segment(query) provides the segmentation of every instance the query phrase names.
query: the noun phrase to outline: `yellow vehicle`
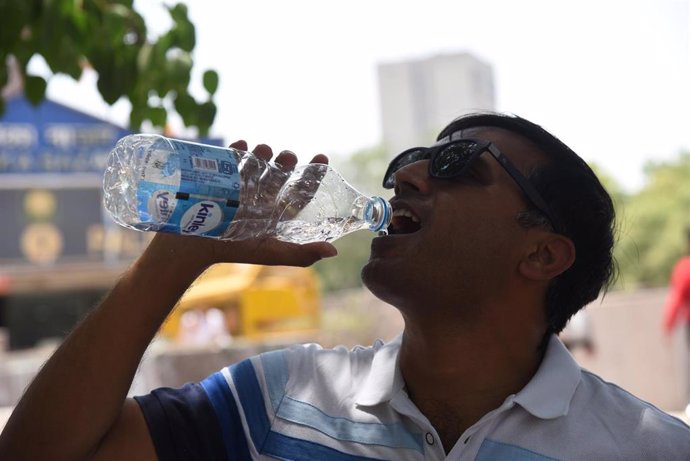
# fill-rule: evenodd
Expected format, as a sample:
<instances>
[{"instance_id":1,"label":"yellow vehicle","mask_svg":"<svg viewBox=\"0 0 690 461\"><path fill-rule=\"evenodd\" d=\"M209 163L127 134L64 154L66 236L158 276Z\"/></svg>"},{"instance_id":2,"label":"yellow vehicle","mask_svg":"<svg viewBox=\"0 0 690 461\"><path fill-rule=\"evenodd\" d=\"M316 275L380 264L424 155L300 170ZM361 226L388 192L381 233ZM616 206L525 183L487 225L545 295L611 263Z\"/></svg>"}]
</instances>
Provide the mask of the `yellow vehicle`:
<instances>
[{"instance_id":1,"label":"yellow vehicle","mask_svg":"<svg viewBox=\"0 0 690 461\"><path fill-rule=\"evenodd\" d=\"M312 269L282 266L265 266L227 263L213 265L199 277L178 303L161 330L161 335L173 341L179 338L183 328L181 321L185 312L196 311L206 312L211 309L219 309L223 314L225 329L234 337L241 337L252 340L260 340L287 335L315 333L319 326L320 306L318 280Z\"/></svg>"}]
</instances>

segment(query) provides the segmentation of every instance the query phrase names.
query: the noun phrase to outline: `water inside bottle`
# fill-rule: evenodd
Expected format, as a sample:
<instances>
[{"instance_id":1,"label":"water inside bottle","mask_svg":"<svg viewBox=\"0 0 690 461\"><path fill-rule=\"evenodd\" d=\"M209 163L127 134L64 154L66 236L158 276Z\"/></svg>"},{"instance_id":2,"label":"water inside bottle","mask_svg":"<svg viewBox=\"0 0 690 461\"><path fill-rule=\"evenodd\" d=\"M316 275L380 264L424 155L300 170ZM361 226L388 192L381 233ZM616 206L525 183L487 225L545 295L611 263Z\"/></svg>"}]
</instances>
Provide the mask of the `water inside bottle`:
<instances>
[{"instance_id":1,"label":"water inside bottle","mask_svg":"<svg viewBox=\"0 0 690 461\"><path fill-rule=\"evenodd\" d=\"M354 217L346 218L328 218L322 222L316 223L299 220L292 220L278 223L276 230L276 237L281 240L302 244L321 241L332 241L350 232L361 229L366 228L366 224Z\"/></svg>"}]
</instances>

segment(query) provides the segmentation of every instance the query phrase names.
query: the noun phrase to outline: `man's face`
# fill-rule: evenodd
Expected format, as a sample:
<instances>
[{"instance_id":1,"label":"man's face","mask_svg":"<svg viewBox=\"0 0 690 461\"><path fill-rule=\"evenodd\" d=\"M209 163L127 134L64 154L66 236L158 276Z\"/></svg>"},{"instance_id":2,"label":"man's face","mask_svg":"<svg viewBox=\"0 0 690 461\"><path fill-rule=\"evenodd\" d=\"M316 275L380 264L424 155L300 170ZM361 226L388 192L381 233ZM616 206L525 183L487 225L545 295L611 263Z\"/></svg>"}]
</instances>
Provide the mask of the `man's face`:
<instances>
[{"instance_id":1,"label":"man's face","mask_svg":"<svg viewBox=\"0 0 690 461\"><path fill-rule=\"evenodd\" d=\"M428 174L428 159L401 168L396 174L395 196L391 201L395 212L389 236L374 238L370 259L362 272L363 281L377 296L405 311L407 306L442 306L453 307L466 304L477 307L494 297L501 296L510 286L516 273L518 261L524 253L525 229L518 224L516 217L528 207L520 188L489 153L484 153L474 163L465 177L454 180L431 179ZM535 147L526 139L503 129L482 127L464 130L461 137L490 140L524 173L541 160L535 153Z\"/></svg>"}]
</instances>

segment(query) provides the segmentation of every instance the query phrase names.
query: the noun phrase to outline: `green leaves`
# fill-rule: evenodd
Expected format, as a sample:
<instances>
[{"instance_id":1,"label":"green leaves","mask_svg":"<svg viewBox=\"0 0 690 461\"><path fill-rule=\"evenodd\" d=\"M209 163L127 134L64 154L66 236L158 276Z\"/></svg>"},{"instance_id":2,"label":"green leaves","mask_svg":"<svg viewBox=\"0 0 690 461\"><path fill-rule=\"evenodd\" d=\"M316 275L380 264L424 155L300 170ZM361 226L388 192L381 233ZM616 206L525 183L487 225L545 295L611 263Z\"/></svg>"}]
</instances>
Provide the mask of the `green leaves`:
<instances>
[{"instance_id":1,"label":"green leaves","mask_svg":"<svg viewBox=\"0 0 690 461\"><path fill-rule=\"evenodd\" d=\"M45 95L46 85L47 87L46 81L42 77L36 76L25 76L25 93L27 98L33 105L37 105L44 99Z\"/></svg>"},{"instance_id":2,"label":"green leaves","mask_svg":"<svg viewBox=\"0 0 690 461\"><path fill-rule=\"evenodd\" d=\"M169 79L172 83L171 87L182 87L186 88L188 85L190 80L193 64L190 54L183 52L176 53L174 57L168 58L167 63L167 72L165 77Z\"/></svg>"},{"instance_id":3,"label":"green leaves","mask_svg":"<svg viewBox=\"0 0 690 461\"><path fill-rule=\"evenodd\" d=\"M620 269L619 285L626 289L642 286L663 286L667 285L672 268L677 259L686 252L685 230L690 227L690 185L690 152L684 152L672 161L649 163L645 169L646 181L644 187L636 193L628 196L623 200L618 200L617 209L619 237L615 250L615 256Z\"/></svg>"},{"instance_id":4,"label":"green leaves","mask_svg":"<svg viewBox=\"0 0 690 461\"><path fill-rule=\"evenodd\" d=\"M32 56L39 55L43 57L53 73L64 73L78 80L85 66L91 66L99 75L97 86L106 103L113 104L122 97L133 103L129 126L136 131L147 119L155 127L164 128L170 112L178 111L185 125L198 128L200 134L206 134L215 119L216 107L213 98L218 86L218 74L212 70L206 70L203 75L203 85L208 93L205 100L198 101L188 93L193 67L192 53L196 45L195 26L189 19L187 7L182 3L166 8L173 21L171 28L156 39L149 38L145 20L134 8L132 0L92 0L10 1L0 0L0 16L4 19L0 30L0 63L4 63L9 55L14 56L25 79L25 92L30 102L37 104L45 98L46 81L39 76L26 76L26 67ZM0 84L6 80L6 68L0 71ZM0 116L4 111L4 105L0 105Z\"/></svg>"},{"instance_id":5,"label":"green leaves","mask_svg":"<svg viewBox=\"0 0 690 461\"><path fill-rule=\"evenodd\" d=\"M147 118L156 126L165 126L167 118L167 111L162 107L149 107L148 109Z\"/></svg>"},{"instance_id":6,"label":"green leaves","mask_svg":"<svg viewBox=\"0 0 690 461\"><path fill-rule=\"evenodd\" d=\"M186 5L180 3L171 8L167 8L175 24L171 32L174 40L174 44L183 50L189 52L191 52L195 46L195 30L194 26L188 18Z\"/></svg>"},{"instance_id":7,"label":"green leaves","mask_svg":"<svg viewBox=\"0 0 690 461\"><path fill-rule=\"evenodd\" d=\"M186 126L196 126L199 130L200 135L206 135L212 124L216 114L216 106L211 100L201 103L197 102L192 96L185 92L177 95L174 101L174 106L176 110L181 116Z\"/></svg>"},{"instance_id":8,"label":"green leaves","mask_svg":"<svg viewBox=\"0 0 690 461\"><path fill-rule=\"evenodd\" d=\"M7 85L9 79L8 68L5 66L0 66L0 88L2 88L6 85ZM6 62L7 57L1 52L0 53L0 62Z\"/></svg>"},{"instance_id":9,"label":"green leaves","mask_svg":"<svg viewBox=\"0 0 690 461\"><path fill-rule=\"evenodd\" d=\"M206 135L208 132L215 118L216 112L216 107L214 103L210 101L207 101L199 106L199 111L198 109L197 116L196 125L198 126L199 130L202 135Z\"/></svg>"},{"instance_id":10,"label":"green leaves","mask_svg":"<svg viewBox=\"0 0 690 461\"><path fill-rule=\"evenodd\" d=\"M211 70L207 70L203 75L203 83L204 87L210 95L214 95L218 88L219 78L217 72Z\"/></svg>"}]
</instances>

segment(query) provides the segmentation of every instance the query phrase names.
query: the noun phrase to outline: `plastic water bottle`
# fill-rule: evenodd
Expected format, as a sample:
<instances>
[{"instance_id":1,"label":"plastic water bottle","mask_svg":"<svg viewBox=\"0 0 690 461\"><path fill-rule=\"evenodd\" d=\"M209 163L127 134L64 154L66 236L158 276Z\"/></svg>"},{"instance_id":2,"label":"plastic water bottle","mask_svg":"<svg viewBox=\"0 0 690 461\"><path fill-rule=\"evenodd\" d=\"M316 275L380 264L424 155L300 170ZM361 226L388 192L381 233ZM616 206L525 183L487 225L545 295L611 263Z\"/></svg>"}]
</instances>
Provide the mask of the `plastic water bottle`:
<instances>
[{"instance_id":1,"label":"plastic water bottle","mask_svg":"<svg viewBox=\"0 0 690 461\"><path fill-rule=\"evenodd\" d=\"M109 156L103 184L105 208L116 222L126 227L142 231L157 231L230 240L236 240L268 236L291 242L304 243L319 241L331 241L356 230L386 231L392 216L390 204L379 196L368 197L355 190L332 167L322 164L299 165L291 172L284 172L274 164L260 160L253 154L230 148L224 148L177 140L157 135L137 134L121 138Z\"/></svg>"}]
</instances>

